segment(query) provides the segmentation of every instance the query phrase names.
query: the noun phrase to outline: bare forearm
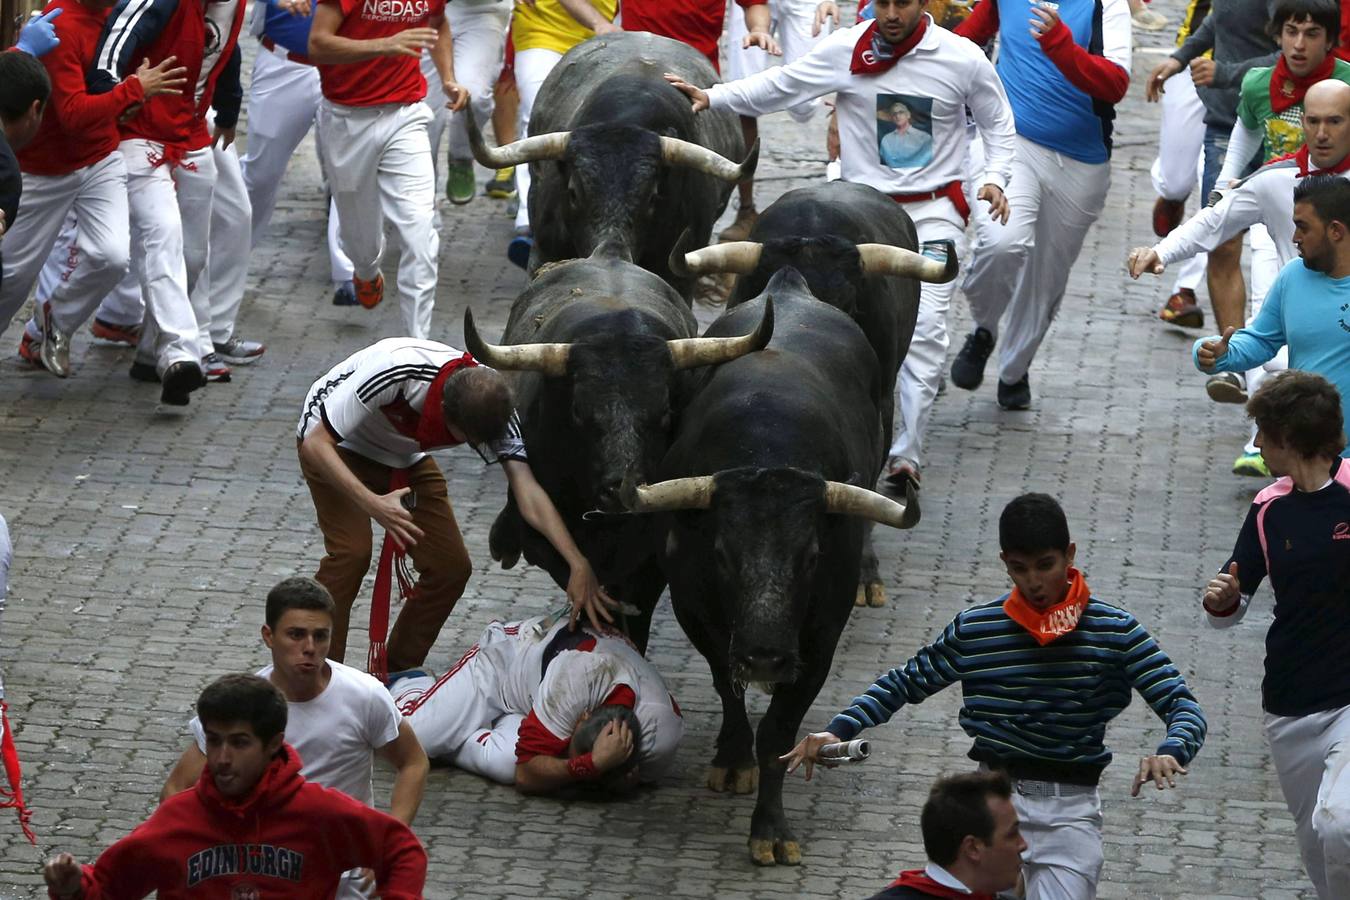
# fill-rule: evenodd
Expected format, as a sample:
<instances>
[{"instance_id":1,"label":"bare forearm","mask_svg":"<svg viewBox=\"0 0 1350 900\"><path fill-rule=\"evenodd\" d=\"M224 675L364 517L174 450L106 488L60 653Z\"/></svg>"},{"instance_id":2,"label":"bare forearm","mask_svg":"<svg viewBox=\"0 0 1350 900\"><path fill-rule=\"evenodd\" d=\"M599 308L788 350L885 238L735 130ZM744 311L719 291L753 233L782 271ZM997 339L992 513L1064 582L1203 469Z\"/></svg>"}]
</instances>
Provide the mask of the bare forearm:
<instances>
[{"instance_id":1,"label":"bare forearm","mask_svg":"<svg viewBox=\"0 0 1350 900\"><path fill-rule=\"evenodd\" d=\"M384 39L357 40L341 37L335 34L322 34L311 30L308 46L308 59L314 64L335 64L363 62L387 55L386 45Z\"/></svg>"},{"instance_id":2,"label":"bare forearm","mask_svg":"<svg viewBox=\"0 0 1350 900\"><path fill-rule=\"evenodd\" d=\"M369 512L377 498L344 463L337 451L336 443L328 432L320 428L305 438L300 447L300 453L303 459L318 470L325 480L334 485L364 511Z\"/></svg>"},{"instance_id":3,"label":"bare forearm","mask_svg":"<svg viewBox=\"0 0 1350 900\"><path fill-rule=\"evenodd\" d=\"M574 19L580 24L594 32L610 22L587 0L558 0L560 6Z\"/></svg>"},{"instance_id":4,"label":"bare forearm","mask_svg":"<svg viewBox=\"0 0 1350 900\"><path fill-rule=\"evenodd\" d=\"M556 508L543 489L536 484L516 493L517 503L523 518L536 531L545 537L558 553L575 569L584 559Z\"/></svg>"},{"instance_id":5,"label":"bare forearm","mask_svg":"<svg viewBox=\"0 0 1350 900\"><path fill-rule=\"evenodd\" d=\"M447 18L442 20L438 30L437 40L429 52L433 63L443 84L456 81L453 54L453 37L449 23Z\"/></svg>"},{"instance_id":6,"label":"bare forearm","mask_svg":"<svg viewBox=\"0 0 1350 900\"><path fill-rule=\"evenodd\" d=\"M771 14L767 3L760 3L744 8L744 19L746 30L751 33L760 32L769 32L771 27Z\"/></svg>"},{"instance_id":7,"label":"bare forearm","mask_svg":"<svg viewBox=\"0 0 1350 900\"><path fill-rule=\"evenodd\" d=\"M552 792L576 782L568 767L568 761L554 757L536 756L525 763L517 765L515 787L522 794L540 794Z\"/></svg>"},{"instance_id":8,"label":"bare forearm","mask_svg":"<svg viewBox=\"0 0 1350 900\"><path fill-rule=\"evenodd\" d=\"M411 763L399 769L393 785L390 808L390 815L410 827L422 800L426 778L429 771L429 765L424 757L420 762Z\"/></svg>"}]
</instances>

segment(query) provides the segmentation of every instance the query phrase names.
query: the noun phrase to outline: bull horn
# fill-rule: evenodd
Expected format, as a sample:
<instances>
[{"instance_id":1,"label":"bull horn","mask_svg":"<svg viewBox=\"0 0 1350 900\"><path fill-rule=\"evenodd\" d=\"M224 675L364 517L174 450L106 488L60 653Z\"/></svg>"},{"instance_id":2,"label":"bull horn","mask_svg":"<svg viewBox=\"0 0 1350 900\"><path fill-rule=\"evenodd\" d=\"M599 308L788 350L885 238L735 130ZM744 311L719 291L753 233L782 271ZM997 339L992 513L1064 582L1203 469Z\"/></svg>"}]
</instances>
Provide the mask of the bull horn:
<instances>
[{"instance_id":1,"label":"bull horn","mask_svg":"<svg viewBox=\"0 0 1350 900\"><path fill-rule=\"evenodd\" d=\"M639 485L636 489L636 498L631 511L637 513L652 513L696 509L708 509L711 505L715 477L706 475L668 480L649 485Z\"/></svg>"},{"instance_id":2,"label":"bull horn","mask_svg":"<svg viewBox=\"0 0 1350 900\"><path fill-rule=\"evenodd\" d=\"M944 241L946 256L945 261L936 260L910 250L885 244L868 243L857 245L864 273L871 275L892 275L912 277L928 283L944 283L952 281L957 274L958 262L953 241Z\"/></svg>"},{"instance_id":3,"label":"bull horn","mask_svg":"<svg viewBox=\"0 0 1350 900\"><path fill-rule=\"evenodd\" d=\"M765 297L763 312L758 326L749 334L733 337L705 337L671 340L667 341L674 369L679 370L728 362L746 354L761 350L771 341L774 325L774 311L771 297Z\"/></svg>"},{"instance_id":4,"label":"bull horn","mask_svg":"<svg viewBox=\"0 0 1350 900\"><path fill-rule=\"evenodd\" d=\"M684 255L684 270L691 276L696 277L708 274L728 273L746 275L754 272L759 263L762 252L762 244L750 241L740 241L716 244Z\"/></svg>"},{"instance_id":5,"label":"bull horn","mask_svg":"<svg viewBox=\"0 0 1350 900\"><path fill-rule=\"evenodd\" d=\"M480 362L497 370L528 371L538 372L546 376L558 377L566 374L570 343L538 343L495 345L483 341L476 329L471 309L466 308L464 322L465 345L471 355Z\"/></svg>"},{"instance_id":6,"label":"bull horn","mask_svg":"<svg viewBox=\"0 0 1350 900\"><path fill-rule=\"evenodd\" d=\"M684 166L734 184L738 183L753 175L757 165L759 145L757 141L743 162L739 164L699 144L672 137L659 136L663 162L672 166Z\"/></svg>"},{"instance_id":7,"label":"bull horn","mask_svg":"<svg viewBox=\"0 0 1350 900\"><path fill-rule=\"evenodd\" d=\"M534 161L562 159L564 155L570 138L570 131L556 132L528 137L500 147L492 148L488 147L474 118L471 106L466 106L464 111L466 128L474 158L486 168L501 169Z\"/></svg>"},{"instance_id":8,"label":"bull horn","mask_svg":"<svg viewBox=\"0 0 1350 900\"><path fill-rule=\"evenodd\" d=\"M912 484L906 484L906 500L902 503L891 499L869 489L834 481L827 481L825 488L825 504L827 513L856 516L896 528L909 528L917 524L920 514L917 497Z\"/></svg>"}]
</instances>

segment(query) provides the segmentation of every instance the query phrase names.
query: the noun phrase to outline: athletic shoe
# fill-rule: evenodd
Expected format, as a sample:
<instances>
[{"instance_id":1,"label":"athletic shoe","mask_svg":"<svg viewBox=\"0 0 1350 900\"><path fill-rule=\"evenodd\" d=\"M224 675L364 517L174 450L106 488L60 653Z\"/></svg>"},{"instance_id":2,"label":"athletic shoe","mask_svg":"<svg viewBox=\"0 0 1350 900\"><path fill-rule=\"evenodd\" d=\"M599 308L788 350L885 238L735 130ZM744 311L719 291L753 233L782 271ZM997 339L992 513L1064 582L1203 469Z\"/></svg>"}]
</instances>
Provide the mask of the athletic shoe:
<instances>
[{"instance_id":1,"label":"athletic shoe","mask_svg":"<svg viewBox=\"0 0 1350 900\"><path fill-rule=\"evenodd\" d=\"M1027 410L1031 404L1031 393L1028 376L1024 375L1018 382L1009 384L1000 379L997 386L997 401L1000 407L1006 410Z\"/></svg>"},{"instance_id":2,"label":"athletic shoe","mask_svg":"<svg viewBox=\"0 0 1350 900\"><path fill-rule=\"evenodd\" d=\"M136 359L132 364L129 371L129 376L134 380L149 383L160 383L161 380L154 363L147 363Z\"/></svg>"},{"instance_id":3,"label":"athletic shoe","mask_svg":"<svg viewBox=\"0 0 1350 900\"><path fill-rule=\"evenodd\" d=\"M40 311L43 334L39 352L43 366L57 377L66 378L70 373L70 336L61 332L54 324L49 301L40 306Z\"/></svg>"},{"instance_id":4,"label":"athletic shoe","mask_svg":"<svg viewBox=\"0 0 1350 900\"><path fill-rule=\"evenodd\" d=\"M128 326L115 324L96 317L90 327L91 332L96 339L96 343L128 345L134 347L138 344L140 332L140 325L134 325Z\"/></svg>"},{"instance_id":5,"label":"athletic shoe","mask_svg":"<svg viewBox=\"0 0 1350 900\"><path fill-rule=\"evenodd\" d=\"M484 184L484 195L494 199L508 200L517 198L517 191L514 178L514 165L496 171L492 177Z\"/></svg>"},{"instance_id":6,"label":"athletic shoe","mask_svg":"<svg viewBox=\"0 0 1350 900\"><path fill-rule=\"evenodd\" d=\"M452 158L447 160L446 196L449 201L456 205L463 205L473 201L475 194L475 180L473 163L472 159L456 159Z\"/></svg>"},{"instance_id":7,"label":"athletic shoe","mask_svg":"<svg viewBox=\"0 0 1350 900\"><path fill-rule=\"evenodd\" d=\"M357 299L355 288L352 281L348 280L340 283L335 286L332 302L334 306L346 307L347 306L356 306L360 305Z\"/></svg>"},{"instance_id":8,"label":"athletic shoe","mask_svg":"<svg viewBox=\"0 0 1350 900\"><path fill-rule=\"evenodd\" d=\"M1165 237L1181 224L1184 219L1185 209L1185 200L1169 200L1159 196L1155 202L1152 215L1153 227L1155 234L1160 237Z\"/></svg>"},{"instance_id":9,"label":"athletic shoe","mask_svg":"<svg viewBox=\"0 0 1350 900\"><path fill-rule=\"evenodd\" d=\"M1241 374L1230 372L1214 374L1206 382L1206 391L1211 400L1220 403L1244 404L1249 400L1244 378Z\"/></svg>"},{"instance_id":10,"label":"athletic shoe","mask_svg":"<svg viewBox=\"0 0 1350 900\"><path fill-rule=\"evenodd\" d=\"M507 256L510 262L522 269L527 269L534 242L531 234L528 228L517 229L517 232L508 245Z\"/></svg>"},{"instance_id":11,"label":"athletic shoe","mask_svg":"<svg viewBox=\"0 0 1350 900\"><path fill-rule=\"evenodd\" d=\"M740 208L733 222L718 235L719 242L735 242L748 240L751 232L758 220L758 212L753 208Z\"/></svg>"},{"instance_id":12,"label":"athletic shoe","mask_svg":"<svg viewBox=\"0 0 1350 900\"><path fill-rule=\"evenodd\" d=\"M1154 32L1163 30L1169 25L1167 17L1157 12L1147 8L1142 8L1132 14L1132 20L1134 25L1142 30Z\"/></svg>"},{"instance_id":13,"label":"athletic shoe","mask_svg":"<svg viewBox=\"0 0 1350 900\"><path fill-rule=\"evenodd\" d=\"M962 389L973 390L979 387L982 382L985 365L994 347L994 337L990 331L982 327L978 327L967 336L962 348L954 359L951 368L951 382Z\"/></svg>"},{"instance_id":14,"label":"athletic shoe","mask_svg":"<svg viewBox=\"0 0 1350 900\"><path fill-rule=\"evenodd\" d=\"M32 338L25 330L22 334L18 350L20 358L38 368L45 368L40 355L40 341Z\"/></svg>"},{"instance_id":15,"label":"athletic shoe","mask_svg":"<svg viewBox=\"0 0 1350 900\"><path fill-rule=\"evenodd\" d=\"M1245 452L1235 460L1232 470L1233 474L1252 477L1272 478L1272 474L1266 462L1259 451L1250 453Z\"/></svg>"},{"instance_id":16,"label":"athletic shoe","mask_svg":"<svg viewBox=\"0 0 1350 900\"><path fill-rule=\"evenodd\" d=\"M381 273L377 273L376 278L370 282L354 276L352 282L356 298L359 304L366 309L372 309L379 305L383 298L384 281Z\"/></svg>"},{"instance_id":17,"label":"athletic shoe","mask_svg":"<svg viewBox=\"0 0 1350 900\"><path fill-rule=\"evenodd\" d=\"M886 471L881 482L880 487L882 493L895 499L902 500L906 497L906 485L912 483L916 491L920 488L920 473L918 464L914 460L901 456L892 456L887 459Z\"/></svg>"},{"instance_id":18,"label":"athletic shoe","mask_svg":"<svg viewBox=\"0 0 1350 900\"><path fill-rule=\"evenodd\" d=\"M207 382L227 383L231 381L231 368L214 352L202 357L202 370Z\"/></svg>"},{"instance_id":19,"label":"athletic shoe","mask_svg":"<svg viewBox=\"0 0 1350 900\"><path fill-rule=\"evenodd\" d=\"M266 350L265 345L260 342L247 340L234 336L222 343L213 342L213 347L217 355L227 363L237 365L247 365L256 362Z\"/></svg>"},{"instance_id":20,"label":"athletic shoe","mask_svg":"<svg viewBox=\"0 0 1350 900\"><path fill-rule=\"evenodd\" d=\"M1188 328L1202 328L1204 324L1204 312L1198 305L1196 296L1193 290L1188 288L1180 288L1177 292L1170 296L1158 314L1159 318L1166 323Z\"/></svg>"},{"instance_id":21,"label":"athletic shoe","mask_svg":"<svg viewBox=\"0 0 1350 900\"><path fill-rule=\"evenodd\" d=\"M205 385L206 379L200 366L193 361L185 360L171 364L165 371L162 382L161 403L176 406L186 406L189 402L189 394Z\"/></svg>"}]
</instances>

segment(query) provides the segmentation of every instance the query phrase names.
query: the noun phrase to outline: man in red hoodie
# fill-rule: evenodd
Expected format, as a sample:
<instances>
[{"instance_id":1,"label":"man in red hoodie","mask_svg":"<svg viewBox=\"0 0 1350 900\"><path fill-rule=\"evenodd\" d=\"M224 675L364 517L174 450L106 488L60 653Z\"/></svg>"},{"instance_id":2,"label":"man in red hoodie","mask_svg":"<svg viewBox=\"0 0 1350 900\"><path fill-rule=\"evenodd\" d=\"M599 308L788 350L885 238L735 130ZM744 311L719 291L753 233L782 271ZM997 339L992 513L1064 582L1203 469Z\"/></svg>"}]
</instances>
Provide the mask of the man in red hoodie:
<instances>
[{"instance_id":1,"label":"man in red hoodie","mask_svg":"<svg viewBox=\"0 0 1350 900\"><path fill-rule=\"evenodd\" d=\"M142 898L157 890L160 900L230 900L234 898L333 898L342 872L355 868L373 869L379 896L387 900L421 900L428 860L420 842L405 825L336 791L307 782L300 774L301 759L284 741L288 705L277 688L258 676L237 674L222 677L202 691L196 709L206 734L208 764L195 788L167 799L146 822L105 851L93 865L80 866L70 854L62 853L48 861L44 873L51 899Z\"/></svg>"}]
</instances>

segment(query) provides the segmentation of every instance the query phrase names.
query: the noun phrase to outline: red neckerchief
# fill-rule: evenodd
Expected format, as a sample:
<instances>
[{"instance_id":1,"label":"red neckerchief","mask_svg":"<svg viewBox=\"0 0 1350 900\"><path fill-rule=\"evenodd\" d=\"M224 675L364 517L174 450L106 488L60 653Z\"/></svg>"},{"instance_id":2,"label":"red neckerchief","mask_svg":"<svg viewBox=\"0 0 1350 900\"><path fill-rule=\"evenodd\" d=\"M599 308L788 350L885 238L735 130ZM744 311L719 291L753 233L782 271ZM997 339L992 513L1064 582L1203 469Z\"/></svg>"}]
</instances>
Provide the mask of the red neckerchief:
<instances>
[{"instance_id":1,"label":"red neckerchief","mask_svg":"<svg viewBox=\"0 0 1350 900\"><path fill-rule=\"evenodd\" d=\"M1075 629L1090 597L1090 592L1081 573L1071 566L1068 571L1070 583L1068 593L1063 601L1044 611L1037 610L1029 603L1015 586L1003 606L1005 612L1043 646L1069 633Z\"/></svg>"},{"instance_id":2,"label":"red neckerchief","mask_svg":"<svg viewBox=\"0 0 1350 900\"><path fill-rule=\"evenodd\" d=\"M1305 177L1311 174L1316 175L1342 174L1350 171L1350 153L1338 163L1328 168L1312 169L1309 149L1305 143L1299 150L1293 153L1271 159L1264 165L1270 165L1277 162L1295 160L1298 164L1298 173L1300 177Z\"/></svg>"},{"instance_id":3,"label":"red neckerchief","mask_svg":"<svg viewBox=\"0 0 1350 900\"><path fill-rule=\"evenodd\" d=\"M1334 70L1336 58L1333 54L1328 53L1322 64L1312 72L1301 78L1292 74L1288 68L1285 57L1281 54L1272 72L1269 89L1270 102L1273 112L1277 115L1302 102L1308 88L1319 81L1329 78Z\"/></svg>"},{"instance_id":4,"label":"red neckerchief","mask_svg":"<svg viewBox=\"0 0 1350 900\"><path fill-rule=\"evenodd\" d=\"M926 31L928 16L923 14L911 35L899 44L890 44L879 32L878 22L874 21L866 28L855 46L850 66L850 73L857 74L876 75L886 72L919 43Z\"/></svg>"},{"instance_id":5,"label":"red neckerchief","mask_svg":"<svg viewBox=\"0 0 1350 900\"><path fill-rule=\"evenodd\" d=\"M428 389L424 406L418 421L415 438L423 450L431 450L460 444L462 441L452 436L445 424L441 399L444 385L450 376L460 369L479 365L466 351L460 358L452 360L441 367Z\"/></svg>"},{"instance_id":6,"label":"red neckerchief","mask_svg":"<svg viewBox=\"0 0 1350 900\"><path fill-rule=\"evenodd\" d=\"M887 887L905 887L913 889L930 896L942 898L949 900L993 900L993 894L974 892L967 893L940 884L927 875L923 870L910 870L901 872L898 878Z\"/></svg>"}]
</instances>

